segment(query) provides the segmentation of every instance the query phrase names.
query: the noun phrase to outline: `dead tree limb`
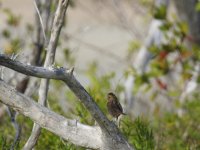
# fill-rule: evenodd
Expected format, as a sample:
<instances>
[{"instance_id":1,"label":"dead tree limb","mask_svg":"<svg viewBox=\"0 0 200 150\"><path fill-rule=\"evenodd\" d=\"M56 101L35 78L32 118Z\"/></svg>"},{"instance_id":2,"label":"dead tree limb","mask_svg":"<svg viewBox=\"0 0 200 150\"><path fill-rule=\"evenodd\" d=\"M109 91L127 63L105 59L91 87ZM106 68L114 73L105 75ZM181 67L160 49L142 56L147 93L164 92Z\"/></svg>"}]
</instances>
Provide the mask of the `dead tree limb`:
<instances>
[{"instance_id":1,"label":"dead tree limb","mask_svg":"<svg viewBox=\"0 0 200 150\"><path fill-rule=\"evenodd\" d=\"M65 18L65 14L69 3L69 0L60 0L56 11L55 16L53 23L50 39L47 49L47 54L45 60L44 67L46 67L51 66L54 62L56 50L57 45L61 29ZM34 124L31 135L25 145L23 149L26 150L30 150L35 146L40 134L41 130L40 126L38 124ZM39 98L38 103L44 106L46 106L47 102L47 98L49 83L49 79L42 79L40 84L39 93ZM38 9L37 9L41 24L42 24L43 30L42 29L44 36L45 42L46 44L46 39L44 26L43 25L41 16ZM35 4L36 8L37 8L36 2Z\"/></svg>"},{"instance_id":2,"label":"dead tree limb","mask_svg":"<svg viewBox=\"0 0 200 150\"><path fill-rule=\"evenodd\" d=\"M37 103L33 100L18 92L16 91L14 87L12 87L4 82L5 81L0 80L0 101L10 107L11 107L18 112L23 114L31 119L39 125L46 129L63 138L77 145L90 148L97 149L101 147L101 132L100 128L96 127L92 127L78 123L76 120L73 120L67 119L62 116L57 114L45 107Z\"/></svg>"},{"instance_id":3,"label":"dead tree limb","mask_svg":"<svg viewBox=\"0 0 200 150\"><path fill-rule=\"evenodd\" d=\"M40 78L55 79L64 81L67 85L86 107L92 116L96 121L100 127L102 131L102 138L103 148L101 149L106 149L125 150L132 149L131 147L113 122L109 121L105 115L102 112L98 106L94 101L93 99L80 83L76 79L73 74L73 69L65 70L67 69L61 68L49 68L37 67L21 63L17 61L13 60L6 56L1 54L0 57L0 65L2 65L9 68L24 74L31 76L39 77Z\"/></svg>"}]
</instances>

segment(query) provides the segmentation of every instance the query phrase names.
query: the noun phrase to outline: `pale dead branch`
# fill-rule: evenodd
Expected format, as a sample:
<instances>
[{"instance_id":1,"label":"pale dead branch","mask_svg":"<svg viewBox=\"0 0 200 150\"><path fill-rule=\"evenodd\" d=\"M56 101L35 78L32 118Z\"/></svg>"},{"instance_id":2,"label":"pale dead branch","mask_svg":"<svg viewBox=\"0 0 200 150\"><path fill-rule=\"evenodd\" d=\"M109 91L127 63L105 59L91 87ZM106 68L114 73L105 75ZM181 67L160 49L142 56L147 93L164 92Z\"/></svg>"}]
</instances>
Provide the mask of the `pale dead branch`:
<instances>
[{"instance_id":1,"label":"pale dead branch","mask_svg":"<svg viewBox=\"0 0 200 150\"><path fill-rule=\"evenodd\" d=\"M115 150L122 149L132 149L131 147L121 133L114 123L108 120L107 118L102 112L94 101L93 99L84 88L76 79L72 74L73 70L74 69L65 70L67 69L61 68L49 68L38 67L32 66L18 62L19 61L12 60L8 57L4 55L0 55L0 65L2 65L9 68L24 74L41 78L55 79L64 81L67 85L80 100L88 110L100 127L103 133L102 134L102 138L103 148L101 149L117 149Z\"/></svg>"},{"instance_id":2,"label":"pale dead branch","mask_svg":"<svg viewBox=\"0 0 200 150\"><path fill-rule=\"evenodd\" d=\"M56 49L60 33L65 17L65 13L67 9L69 2L69 0L65 0L63 1L59 1L59 3L56 11L55 16L53 23L50 39L47 49L47 53L44 65L44 67L47 67L52 65L54 61L55 57ZM31 135L25 145L23 149L26 150L31 150L35 145L39 137L41 129L39 125L35 124L34 124ZM47 98L49 83L49 79L42 79L40 84L39 93L39 98L38 103L44 106L46 106L47 102ZM46 42L46 40L45 31L41 16L38 8L35 1L34 5L35 4L36 9L39 16L42 27L42 29L44 36Z\"/></svg>"},{"instance_id":3,"label":"pale dead branch","mask_svg":"<svg viewBox=\"0 0 200 150\"><path fill-rule=\"evenodd\" d=\"M75 120L72 120L64 118L64 117L53 112L47 108L37 103L33 100L16 91L15 88L12 87L6 84L4 81L0 80L0 101L8 106L13 108L17 112L21 113L30 118L39 125L46 129L63 138L64 139L69 141L77 145L95 149L97 149L102 146L101 145L101 132L100 128L96 127L92 127L85 125L81 124Z\"/></svg>"},{"instance_id":4,"label":"pale dead branch","mask_svg":"<svg viewBox=\"0 0 200 150\"><path fill-rule=\"evenodd\" d=\"M35 0L34 1L34 6L37 12L40 22L40 23L42 27L42 32L44 37L45 43L47 40L44 27L43 21L39 10Z\"/></svg>"}]
</instances>

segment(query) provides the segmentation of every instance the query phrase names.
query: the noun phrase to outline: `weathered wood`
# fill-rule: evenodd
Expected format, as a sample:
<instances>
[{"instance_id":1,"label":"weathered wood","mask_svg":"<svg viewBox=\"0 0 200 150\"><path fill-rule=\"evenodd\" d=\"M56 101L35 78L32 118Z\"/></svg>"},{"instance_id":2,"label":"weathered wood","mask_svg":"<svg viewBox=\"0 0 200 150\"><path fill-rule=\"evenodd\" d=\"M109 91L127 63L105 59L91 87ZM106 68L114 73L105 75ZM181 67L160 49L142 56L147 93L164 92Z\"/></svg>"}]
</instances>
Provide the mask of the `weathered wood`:
<instances>
[{"instance_id":1,"label":"weathered wood","mask_svg":"<svg viewBox=\"0 0 200 150\"><path fill-rule=\"evenodd\" d=\"M6 56L1 54L0 57L0 65L7 67L24 74L41 78L55 79L64 81L67 85L80 100L88 110L100 127L103 133L102 134L102 141L103 149L127 150L132 149L131 147L126 140L114 123L108 120L107 118L100 109L93 99L89 94L74 76L73 73L73 68L68 70L67 70L63 68L48 68L50 69L40 67L36 67L24 64L14 60L10 59Z\"/></svg>"}]
</instances>

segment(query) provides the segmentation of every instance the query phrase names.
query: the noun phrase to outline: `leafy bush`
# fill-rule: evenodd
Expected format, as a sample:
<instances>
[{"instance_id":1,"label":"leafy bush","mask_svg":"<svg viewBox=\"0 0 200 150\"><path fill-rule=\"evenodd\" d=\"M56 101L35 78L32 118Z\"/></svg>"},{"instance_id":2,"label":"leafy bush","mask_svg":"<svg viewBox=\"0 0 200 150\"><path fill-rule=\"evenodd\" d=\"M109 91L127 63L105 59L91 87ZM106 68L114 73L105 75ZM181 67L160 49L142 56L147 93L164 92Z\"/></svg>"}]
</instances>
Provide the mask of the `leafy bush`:
<instances>
[{"instance_id":1,"label":"leafy bush","mask_svg":"<svg viewBox=\"0 0 200 150\"><path fill-rule=\"evenodd\" d=\"M197 100L187 101L184 105L184 114L181 118L176 114L171 113L167 113L161 118L156 118L155 122L154 123L154 132L156 136L158 149L174 149L178 150L187 149L199 149L200 147L200 127L199 129L200 119L199 117L200 113L200 104L199 97L197 97L198 99Z\"/></svg>"},{"instance_id":2,"label":"leafy bush","mask_svg":"<svg viewBox=\"0 0 200 150\"><path fill-rule=\"evenodd\" d=\"M127 117L126 118L122 120L122 129L121 129L124 134L132 145L137 149L135 150L153 150L155 146L155 141L152 129L149 124L148 121L143 118L138 118L134 120L136 121L131 121L131 119Z\"/></svg>"}]
</instances>

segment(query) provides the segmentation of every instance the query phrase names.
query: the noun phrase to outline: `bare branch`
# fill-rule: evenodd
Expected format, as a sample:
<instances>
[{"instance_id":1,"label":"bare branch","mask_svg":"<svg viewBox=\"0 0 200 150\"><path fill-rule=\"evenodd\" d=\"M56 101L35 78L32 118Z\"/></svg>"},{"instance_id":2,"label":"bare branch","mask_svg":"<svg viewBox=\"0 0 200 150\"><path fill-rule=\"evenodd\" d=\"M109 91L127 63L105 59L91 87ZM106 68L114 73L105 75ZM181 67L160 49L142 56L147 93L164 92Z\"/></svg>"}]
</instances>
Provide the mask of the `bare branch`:
<instances>
[{"instance_id":1,"label":"bare branch","mask_svg":"<svg viewBox=\"0 0 200 150\"><path fill-rule=\"evenodd\" d=\"M16 131L14 141L11 146L10 150L14 150L15 147L18 142L19 142L21 134L21 127L17 121L16 122L17 112L13 110L12 109L12 108L8 106L7 109L7 111L10 117L11 121L11 122L13 125L15 129L15 133Z\"/></svg>"},{"instance_id":2,"label":"bare branch","mask_svg":"<svg viewBox=\"0 0 200 150\"><path fill-rule=\"evenodd\" d=\"M73 75L74 69L74 67L73 67L67 71L72 75Z\"/></svg>"},{"instance_id":3,"label":"bare branch","mask_svg":"<svg viewBox=\"0 0 200 150\"><path fill-rule=\"evenodd\" d=\"M21 127L19 123L18 123L16 119L18 114L17 112L12 109L12 108L8 106L7 109L8 107L7 111L8 109L8 113L11 119L11 121L15 129L15 133L16 131L14 141L12 144L10 149L13 150L14 150L15 147L18 142L19 142L21 134ZM29 80L29 78L27 77L25 78L17 84L16 89L18 92L23 93L24 93L27 87Z\"/></svg>"},{"instance_id":4,"label":"bare branch","mask_svg":"<svg viewBox=\"0 0 200 150\"><path fill-rule=\"evenodd\" d=\"M56 49L60 33L65 17L65 13L67 9L69 1L70 0L62 0L64 1L59 1L59 3L56 11L55 16L53 23L51 34L50 41L48 45L46 58L45 60L44 67L47 67L52 65L54 61L55 57ZM40 105L46 106L47 102L47 98L49 83L49 79L42 79L41 82L39 90L39 99L38 101ZM28 140L23 149L26 150L31 150L35 145L40 134L40 132L41 128L36 124L34 124L31 135ZM36 9L38 12L38 13L42 27L43 32L45 32L44 30L44 26L43 26L41 17L38 9ZM34 3L36 7L37 8L36 3ZM45 36L45 41L46 41L46 37ZM43 34L45 35L45 33Z\"/></svg>"},{"instance_id":5,"label":"bare branch","mask_svg":"<svg viewBox=\"0 0 200 150\"><path fill-rule=\"evenodd\" d=\"M58 80L63 78L64 77L62 73L59 71L62 69L57 69L49 68L51 69L40 67L32 66L28 64L21 63L21 62L10 59L8 56L1 54L0 55L0 63L1 65L14 70L18 72L22 73L29 76L34 76L40 78L54 79L58 79Z\"/></svg>"},{"instance_id":6,"label":"bare branch","mask_svg":"<svg viewBox=\"0 0 200 150\"><path fill-rule=\"evenodd\" d=\"M96 127L93 127L81 124L74 120L67 119L62 116L55 113L43 106L37 103L33 100L16 91L14 88L6 84L4 81L0 80L0 101L5 104L13 108L20 113L21 113L30 118L39 125L59 136L66 140L67 140L77 145L90 148L97 149L101 146L101 132L100 128Z\"/></svg>"},{"instance_id":7,"label":"bare branch","mask_svg":"<svg viewBox=\"0 0 200 150\"><path fill-rule=\"evenodd\" d=\"M48 68L36 67L32 66L23 64L19 62L12 60L7 57L3 55L0 55L0 65L2 65L10 68L16 71L20 72L24 74L42 78L55 79L64 81L68 86L81 101L82 102L99 125L103 132L105 137L107 138L102 139L107 143L103 146L107 146L109 145L116 150L121 148L122 149L132 149L123 136L119 131L115 124L107 119L93 99L84 88L76 79L71 72L72 71L67 71L63 68L47 69Z\"/></svg>"},{"instance_id":8,"label":"bare branch","mask_svg":"<svg viewBox=\"0 0 200 150\"><path fill-rule=\"evenodd\" d=\"M69 0L60 0L56 11L55 16L53 23L51 34L50 40L48 46L47 51L47 55L44 66L49 66L49 64L53 64L55 55L55 52L57 45L60 33L63 23L64 23L65 13L69 4Z\"/></svg>"},{"instance_id":9,"label":"bare branch","mask_svg":"<svg viewBox=\"0 0 200 150\"><path fill-rule=\"evenodd\" d=\"M45 31L43 22L40 12L38 8L35 0L34 1L34 6L37 12L42 28L42 32L44 37L45 43L47 41L46 34L45 36Z\"/></svg>"}]
</instances>

